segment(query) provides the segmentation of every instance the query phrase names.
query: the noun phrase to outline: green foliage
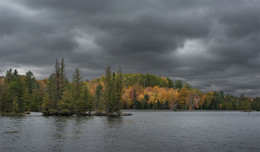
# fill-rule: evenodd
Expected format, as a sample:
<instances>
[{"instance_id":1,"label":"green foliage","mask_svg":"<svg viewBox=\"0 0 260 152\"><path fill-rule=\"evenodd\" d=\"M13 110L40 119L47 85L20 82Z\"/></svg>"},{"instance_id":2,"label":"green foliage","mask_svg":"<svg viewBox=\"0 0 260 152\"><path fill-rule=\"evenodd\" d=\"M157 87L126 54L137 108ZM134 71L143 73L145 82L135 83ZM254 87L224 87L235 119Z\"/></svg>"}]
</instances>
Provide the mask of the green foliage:
<instances>
[{"instance_id":1,"label":"green foliage","mask_svg":"<svg viewBox=\"0 0 260 152\"><path fill-rule=\"evenodd\" d=\"M81 100L83 103L82 107L85 109L83 109L84 113L88 111L90 115L92 110L93 111L95 106L94 102L94 98L93 97L89 91L88 87L86 84L83 89L83 93L81 97Z\"/></svg>"},{"instance_id":2,"label":"green foliage","mask_svg":"<svg viewBox=\"0 0 260 152\"><path fill-rule=\"evenodd\" d=\"M104 96L106 111L107 113L111 113L115 112L120 113L120 107L121 107L120 103L122 94L123 84L123 75L120 67L119 67L117 75L116 73L114 73L111 75L110 67L107 67L106 70L106 75L104 78L105 89L104 90Z\"/></svg>"},{"instance_id":3,"label":"green foliage","mask_svg":"<svg viewBox=\"0 0 260 152\"><path fill-rule=\"evenodd\" d=\"M32 94L33 89L35 89L35 84L36 86L35 81L35 79L34 74L30 71L29 70L26 74L25 85L26 88L27 86L29 94Z\"/></svg>"},{"instance_id":4,"label":"green foliage","mask_svg":"<svg viewBox=\"0 0 260 152\"><path fill-rule=\"evenodd\" d=\"M37 89L32 93L31 98L30 109L29 107L30 111L34 111L38 112L36 111L41 111L41 107L43 100L43 98L44 94L41 90Z\"/></svg>"},{"instance_id":5,"label":"green foliage","mask_svg":"<svg viewBox=\"0 0 260 152\"><path fill-rule=\"evenodd\" d=\"M192 88L190 84L189 83L185 83L183 86L183 87L188 89L189 90L193 89Z\"/></svg>"},{"instance_id":6,"label":"green foliage","mask_svg":"<svg viewBox=\"0 0 260 152\"><path fill-rule=\"evenodd\" d=\"M123 74L120 66L119 65L118 72L118 73L116 77L115 84L115 111L117 111L117 113L121 113L120 108L121 107L120 102L122 97L123 85Z\"/></svg>"},{"instance_id":7,"label":"green foliage","mask_svg":"<svg viewBox=\"0 0 260 152\"><path fill-rule=\"evenodd\" d=\"M44 115L48 115L50 112L52 106L51 103L52 105L49 94L47 92L43 98L42 109L42 111Z\"/></svg>"},{"instance_id":8,"label":"green foliage","mask_svg":"<svg viewBox=\"0 0 260 152\"><path fill-rule=\"evenodd\" d=\"M174 88L174 85L173 80L172 80L169 78L167 78L168 82L168 87L170 88Z\"/></svg>"},{"instance_id":9,"label":"green foliage","mask_svg":"<svg viewBox=\"0 0 260 152\"><path fill-rule=\"evenodd\" d=\"M111 72L110 67L106 68L106 74L99 79L87 81L83 81L78 68L76 69L71 82L67 80L66 76L64 59L62 59L60 65L57 59L55 66L55 72L51 74L49 78L44 80L35 80L34 74L29 70L24 77L19 75L17 70L9 69L6 73L5 77L0 77L0 113L23 113L27 111L42 111L44 115L64 115L68 116L73 114L84 115L91 114L92 111L112 113L121 113L120 108L151 109L167 109L172 108L185 109L224 110L260 110L260 97L250 98L243 95L238 97L226 94L223 91L203 93L200 90L192 88L188 83L183 84L181 80L176 80L174 83L170 78L160 77L150 74L131 73L123 74L120 67L117 72Z\"/></svg>"},{"instance_id":10,"label":"green foliage","mask_svg":"<svg viewBox=\"0 0 260 152\"><path fill-rule=\"evenodd\" d=\"M78 68L77 67L74 75L73 73L72 87L73 85L72 89L73 87L73 96L75 99L79 99L82 92L82 77L80 76L80 72Z\"/></svg>"},{"instance_id":11,"label":"green foliage","mask_svg":"<svg viewBox=\"0 0 260 152\"><path fill-rule=\"evenodd\" d=\"M124 86L132 86L136 84L140 85L144 87L151 87L155 86L166 87L173 88L173 81L171 79L157 76L150 74L132 73L128 73L126 74L122 74L122 82Z\"/></svg>"},{"instance_id":12,"label":"green foliage","mask_svg":"<svg viewBox=\"0 0 260 152\"><path fill-rule=\"evenodd\" d=\"M15 96L13 100L13 109L15 113L21 112L20 111L18 101L19 103L19 101L17 96Z\"/></svg>"},{"instance_id":13,"label":"green foliage","mask_svg":"<svg viewBox=\"0 0 260 152\"><path fill-rule=\"evenodd\" d=\"M182 89L183 85L182 80L175 80L175 83L174 84L176 89L180 89L178 90Z\"/></svg>"},{"instance_id":14,"label":"green foliage","mask_svg":"<svg viewBox=\"0 0 260 152\"><path fill-rule=\"evenodd\" d=\"M102 102L103 91L103 87L100 83L99 81L98 83L95 90L95 94L96 108L99 112L103 112L101 111L105 108L103 106L104 104Z\"/></svg>"},{"instance_id":15,"label":"green foliage","mask_svg":"<svg viewBox=\"0 0 260 152\"><path fill-rule=\"evenodd\" d=\"M112 90L113 92L112 87L112 79L111 74L110 67L107 67L106 69L105 84L105 94L104 98L106 107L106 112L109 113L113 112L113 108L112 107L113 103Z\"/></svg>"}]
</instances>

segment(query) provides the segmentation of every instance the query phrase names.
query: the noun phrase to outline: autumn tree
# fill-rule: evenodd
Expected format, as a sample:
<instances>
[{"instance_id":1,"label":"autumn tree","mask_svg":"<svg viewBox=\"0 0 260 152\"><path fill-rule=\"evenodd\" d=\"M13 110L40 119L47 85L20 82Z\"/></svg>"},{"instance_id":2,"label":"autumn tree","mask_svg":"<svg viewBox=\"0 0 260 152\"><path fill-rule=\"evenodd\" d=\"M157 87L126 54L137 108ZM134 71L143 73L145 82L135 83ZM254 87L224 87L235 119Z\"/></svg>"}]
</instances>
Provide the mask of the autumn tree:
<instances>
[{"instance_id":1,"label":"autumn tree","mask_svg":"<svg viewBox=\"0 0 260 152\"><path fill-rule=\"evenodd\" d=\"M178 106L182 109L186 109L187 107L186 108L188 97L189 97L189 93L190 93L188 89L186 88L182 88L179 93L178 98Z\"/></svg>"}]
</instances>

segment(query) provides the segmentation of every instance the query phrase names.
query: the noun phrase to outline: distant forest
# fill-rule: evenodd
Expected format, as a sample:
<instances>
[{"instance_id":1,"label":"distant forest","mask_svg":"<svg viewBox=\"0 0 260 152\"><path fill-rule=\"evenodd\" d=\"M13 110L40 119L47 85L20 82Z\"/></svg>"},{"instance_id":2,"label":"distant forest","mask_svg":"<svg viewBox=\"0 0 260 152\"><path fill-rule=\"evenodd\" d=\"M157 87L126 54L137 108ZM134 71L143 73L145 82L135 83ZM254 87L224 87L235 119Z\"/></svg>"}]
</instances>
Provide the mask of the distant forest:
<instances>
[{"instance_id":1,"label":"distant forest","mask_svg":"<svg viewBox=\"0 0 260 152\"><path fill-rule=\"evenodd\" d=\"M172 80L168 78L156 76L151 74L131 73L123 74L120 66L116 72L111 72L110 67L106 67L105 74L95 80L85 81L82 77L78 68L74 72L72 82L66 78L66 74L64 59L60 61L56 60L54 71L49 77L43 80L36 80L32 71L28 71L25 75L19 75L17 70L8 70L5 76L0 77L0 113L21 113L33 111L41 112L45 115L70 115L74 114L81 115L90 114L93 110L97 113L121 113L120 109L160 109L183 110L260 110L260 97L245 97L244 95L236 96L226 94L222 91L216 92L208 92L204 93L198 89L191 87L188 83L184 83L180 80Z\"/></svg>"}]
</instances>

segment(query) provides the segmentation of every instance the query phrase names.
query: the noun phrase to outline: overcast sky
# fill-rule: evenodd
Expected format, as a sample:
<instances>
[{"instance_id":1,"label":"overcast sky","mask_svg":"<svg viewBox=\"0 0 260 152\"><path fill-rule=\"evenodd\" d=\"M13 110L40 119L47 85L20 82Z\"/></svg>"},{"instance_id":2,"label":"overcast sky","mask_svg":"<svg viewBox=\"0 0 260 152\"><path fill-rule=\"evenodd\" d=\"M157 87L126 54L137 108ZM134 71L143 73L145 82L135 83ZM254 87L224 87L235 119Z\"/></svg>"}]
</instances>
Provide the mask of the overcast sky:
<instances>
[{"instance_id":1,"label":"overcast sky","mask_svg":"<svg viewBox=\"0 0 260 152\"><path fill-rule=\"evenodd\" d=\"M181 79L185 82L189 82L192 86L204 90L223 90L228 93L237 94L243 94L251 96L260 96L260 0L254 0L126 0L28 0L1 0L0 5L0 67L1 71L0 75L4 75L7 69L16 67L21 75L30 70L40 79L48 77L54 70L55 59L65 57L67 74L69 78L76 67L79 67L85 79L93 79L103 74L106 66L111 65L114 69L120 64L124 72L143 73L150 73L175 79Z\"/></svg>"}]
</instances>

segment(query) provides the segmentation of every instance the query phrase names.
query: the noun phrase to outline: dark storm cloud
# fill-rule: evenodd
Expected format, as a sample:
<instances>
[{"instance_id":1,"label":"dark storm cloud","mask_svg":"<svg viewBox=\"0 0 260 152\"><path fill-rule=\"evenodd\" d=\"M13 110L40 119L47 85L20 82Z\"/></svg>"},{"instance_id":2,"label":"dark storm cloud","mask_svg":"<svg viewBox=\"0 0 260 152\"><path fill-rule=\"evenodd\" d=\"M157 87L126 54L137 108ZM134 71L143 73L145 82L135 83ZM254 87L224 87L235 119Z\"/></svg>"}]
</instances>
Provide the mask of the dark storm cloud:
<instances>
[{"instance_id":1,"label":"dark storm cloud","mask_svg":"<svg viewBox=\"0 0 260 152\"><path fill-rule=\"evenodd\" d=\"M200 0L195 1L185 0L166 0L162 1L152 0L133 0L129 1L115 0L97 0L93 1L81 0L3 0L0 4L0 60L1 70L4 71L11 67L18 68L22 72L33 70L38 78L45 78L52 72L55 59L65 57L68 76L72 73L75 67L80 67L84 77L89 79L97 77L102 74L105 67L109 65L114 67L121 65L125 72L134 72L151 73L176 79L180 79L206 91L221 89L233 94L244 93L251 96L260 95L260 87L256 84L260 84L260 44L260 2L256 0L236 0L232 1Z\"/></svg>"}]
</instances>

